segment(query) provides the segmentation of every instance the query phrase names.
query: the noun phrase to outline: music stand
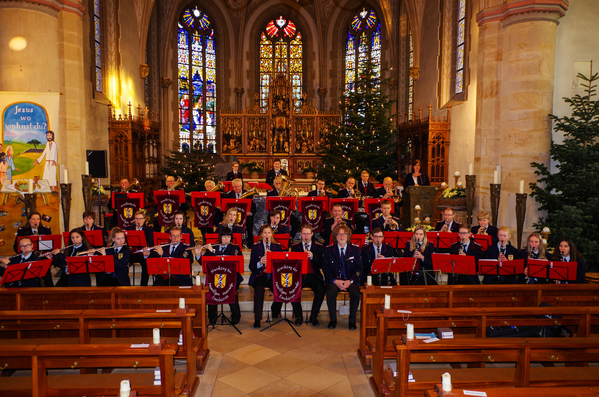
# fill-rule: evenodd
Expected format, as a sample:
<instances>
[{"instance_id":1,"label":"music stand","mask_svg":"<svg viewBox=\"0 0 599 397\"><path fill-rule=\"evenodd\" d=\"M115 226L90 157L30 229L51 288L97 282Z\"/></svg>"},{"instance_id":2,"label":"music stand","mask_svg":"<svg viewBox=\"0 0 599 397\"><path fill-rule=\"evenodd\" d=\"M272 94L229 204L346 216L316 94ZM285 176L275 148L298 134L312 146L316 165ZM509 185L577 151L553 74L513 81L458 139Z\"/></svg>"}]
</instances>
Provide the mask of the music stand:
<instances>
[{"instance_id":1,"label":"music stand","mask_svg":"<svg viewBox=\"0 0 599 397\"><path fill-rule=\"evenodd\" d=\"M520 259L509 261L501 261L493 259L479 259L479 275L504 276L513 276L517 275L524 274L524 259Z\"/></svg>"},{"instance_id":2,"label":"music stand","mask_svg":"<svg viewBox=\"0 0 599 397\"><path fill-rule=\"evenodd\" d=\"M114 257L111 255L106 255L104 256L99 255L95 256L80 256L66 257L69 274L79 274L102 273L114 273Z\"/></svg>"},{"instance_id":3,"label":"music stand","mask_svg":"<svg viewBox=\"0 0 599 397\"><path fill-rule=\"evenodd\" d=\"M550 261L537 259L528 259L527 263L528 267L528 274L529 278L543 278L562 281L572 281L576 280L577 270L577 262Z\"/></svg>"},{"instance_id":4,"label":"music stand","mask_svg":"<svg viewBox=\"0 0 599 397\"><path fill-rule=\"evenodd\" d=\"M371 273L373 274L388 273L395 273L412 272L414 271L417 259L410 257L406 257L404 258L380 258L373 261Z\"/></svg>"},{"instance_id":5,"label":"music stand","mask_svg":"<svg viewBox=\"0 0 599 397\"><path fill-rule=\"evenodd\" d=\"M488 248L488 247L492 245L492 236L488 235L472 234L471 238L472 238L473 241L481 246L483 252L485 252Z\"/></svg>"},{"instance_id":6,"label":"music stand","mask_svg":"<svg viewBox=\"0 0 599 397\"><path fill-rule=\"evenodd\" d=\"M384 234L384 242L391 245L392 247L397 249L401 249L405 248L406 244L410 241L413 235L413 232L402 232L386 231Z\"/></svg>"},{"instance_id":7,"label":"music stand","mask_svg":"<svg viewBox=\"0 0 599 397\"><path fill-rule=\"evenodd\" d=\"M191 271L191 266L189 258L146 258L147 264L148 274L155 275L168 275L169 287L172 275L189 275Z\"/></svg>"},{"instance_id":8,"label":"music stand","mask_svg":"<svg viewBox=\"0 0 599 397\"><path fill-rule=\"evenodd\" d=\"M126 241L128 246L132 248L142 248L148 246L145 235L145 231L141 230L125 230L124 233L126 237Z\"/></svg>"},{"instance_id":9,"label":"music stand","mask_svg":"<svg viewBox=\"0 0 599 397\"><path fill-rule=\"evenodd\" d=\"M11 264L6 267L2 280L2 284L7 285L5 284L36 278L41 278L46 275L53 260L49 259L47 260L35 261L16 264Z\"/></svg>"},{"instance_id":10,"label":"music stand","mask_svg":"<svg viewBox=\"0 0 599 397\"><path fill-rule=\"evenodd\" d=\"M453 277L456 274L472 275L476 276L476 265L475 256L442 254L433 253L432 256L433 266L433 270L442 273L451 273Z\"/></svg>"},{"instance_id":11,"label":"music stand","mask_svg":"<svg viewBox=\"0 0 599 397\"><path fill-rule=\"evenodd\" d=\"M170 233L154 232L153 233L153 237L156 245L160 245L171 242L170 241ZM188 233L182 233L182 240L181 240L184 244L189 245L191 244L190 238L190 234Z\"/></svg>"},{"instance_id":12,"label":"music stand","mask_svg":"<svg viewBox=\"0 0 599 397\"><path fill-rule=\"evenodd\" d=\"M204 239L204 244L220 244L219 237L219 233L206 233ZM243 247L242 242L242 234L240 233L233 233L232 235L231 244L234 244L240 247L240 248Z\"/></svg>"},{"instance_id":13,"label":"music stand","mask_svg":"<svg viewBox=\"0 0 599 397\"><path fill-rule=\"evenodd\" d=\"M287 303L293 301L297 302L298 295L301 303L302 277L303 274L307 274L307 270L309 262L307 252L267 252L266 273L272 273L273 279L273 301L279 301L284 303L284 316L279 320L271 324L259 332L262 332L282 322L287 323L292 329L298 337L302 337L295 328L291 320L287 319ZM280 284L275 280L281 276L281 282Z\"/></svg>"},{"instance_id":14,"label":"music stand","mask_svg":"<svg viewBox=\"0 0 599 397\"><path fill-rule=\"evenodd\" d=\"M459 237L458 233L433 231L429 231L431 232L427 232L427 236L430 241L434 244L435 248L440 249L449 249L452 244L459 241Z\"/></svg>"},{"instance_id":15,"label":"music stand","mask_svg":"<svg viewBox=\"0 0 599 397\"><path fill-rule=\"evenodd\" d=\"M39 235L24 236L17 236L17 253L21 253L20 246L20 241L24 238L28 238L32 241L33 247L33 251L51 251L57 248L61 248L61 238L60 234L45 235Z\"/></svg>"},{"instance_id":16,"label":"music stand","mask_svg":"<svg viewBox=\"0 0 599 397\"><path fill-rule=\"evenodd\" d=\"M208 301L213 299L215 305L220 305L220 312L217 317L216 321L212 328L214 329L219 318L221 319L221 326L227 324L231 326L240 334L242 333L223 312L223 304L227 303L230 304L235 303L237 273L244 273L244 257L241 255L228 255L226 256L202 256L201 261L202 270L206 277L206 285L209 290L206 297L207 298L207 304L211 304ZM217 276L222 276L218 280L226 285L222 287L217 286ZM232 287L227 287L227 275ZM218 290L230 288L228 291L219 292ZM213 272L213 270L220 270L220 272ZM222 297L224 293L226 293L227 297ZM220 301L214 301L215 297Z\"/></svg>"}]
</instances>

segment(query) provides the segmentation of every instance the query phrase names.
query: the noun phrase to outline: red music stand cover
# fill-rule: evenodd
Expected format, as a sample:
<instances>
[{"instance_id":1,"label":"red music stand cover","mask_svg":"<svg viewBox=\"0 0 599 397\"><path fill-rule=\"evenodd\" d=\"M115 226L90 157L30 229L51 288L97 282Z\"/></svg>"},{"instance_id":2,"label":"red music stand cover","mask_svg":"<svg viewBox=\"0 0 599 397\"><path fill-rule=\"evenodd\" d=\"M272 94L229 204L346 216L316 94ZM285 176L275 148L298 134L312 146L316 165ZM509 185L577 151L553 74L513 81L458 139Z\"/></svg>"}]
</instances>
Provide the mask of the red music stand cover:
<instances>
[{"instance_id":1,"label":"red music stand cover","mask_svg":"<svg viewBox=\"0 0 599 397\"><path fill-rule=\"evenodd\" d=\"M130 247L147 247L148 245L146 239L144 230L125 230L124 232L126 237L127 245Z\"/></svg>"},{"instance_id":2,"label":"red music stand cover","mask_svg":"<svg viewBox=\"0 0 599 397\"><path fill-rule=\"evenodd\" d=\"M266 272L272 273L273 281L273 301L278 302L301 302L302 274L307 274L307 269L309 265L309 261L307 252L267 252Z\"/></svg>"},{"instance_id":3,"label":"red music stand cover","mask_svg":"<svg viewBox=\"0 0 599 397\"><path fill-rule=\"evenodd\" d=\"M323 203L323 211L328 211L329 207L328 202L329 204L329 198L325 196L323 197L321 196L309 197L305 196L307 197L299 197L298 202L298 210L301 212L304 205L309 202L316 201L322 201Z\"/></svg>"},{"instance_id":4,"label":"red music stand cover","mask_svg":"<svg viewBox=\"0 0 599 397\"><path fill-rule=\"evenodd\" d=\"M288 233L284 234L275 234L273 235L273 239L275 239L277 243L281 245L281 246L284 251L288 251L289 249L289 245L290 235L291 234ZM258 242L260 236L254 236L254 244Z\"/></svg>"},{"instance_id":5,"label":"red music stand cover","mask_svg":"<svg viewBox=\"0 0 599 397\"><path fill-rule=\"evenodd\" d=\"M116 192L112 192L111 198L112 202L112 208L116 210L116 198L122 197L133 198L139 198L140 200L140 204L139 208L144 208L143 203L144 205L144 193L130 193Z\"/></svg>"},{"instance_id":6,"label":"red music stand cover","mask_svg":"<svg viewBox=\"0 0 599 397\"><path fill-rule=\"evenodd\" d=\"M232 181L223 181L223 183L225 187L225 192L228 192L232 190Z\"/></svg>"},{"instance_id":7,"label":"red music stand cover","mask_svg":"<svg viewBox=\"0 0 599 397\"><path fill-rule=\"evenodd\" d=\"M84 230L83 233L88 240L92 247L100 247L104 246L104 242L103 237L102 230L96 230L88 231ZM70 230L62 233L64 243L65 247L70 245L69 237L70 235Z\"/></svg>"},{"instance_id":8,"label":"red music stand cover","mask_svg":"<svg viewBox=\"0 0 599 397\"><path fill-rule=\"evenodd\" d=\"M153 190L153 195L155 202L158 202L157 197L159 195L170 195L177 196L179 200L179 204L185 203L185 192L182 190Z\"/></svg>"},{"instance_id":9,"label":"red music stand cover","mask_svg":"<svg viewBox=\"0 0 599 397\"><path fill-rule=\"evenodd\" d=\"M109 273L114 273L114 259L113 255L97 256L91 255L93 256L75 256L66 258L69 271L69 274L102 273L100 272Z\"/></svg>"},{"instance_id":10,"label":"red music stand cover","mask_svg":"<svg viewBox=\"0 0 599 397\"><path fill-rule=\"evenodd\" d=\"M159 245L171 242L170 241L170 233L153 232L153 236L155 244ZM190 234L186 233L183 233L182 236L182 240L181 240L184 244L189 245L191 244L190 239Z\"/></svg>"},{"instance_id":11,"label":"red music stand cover","mask_svg":"<svg viewBox=\"0 0 599 397\"><path fill-rule=\"evenodd\" d=\"M237 274L240 268L243 273L243 256L202 256L202 268L206 276L206 286L209 288L206 296L206 303L214 305L219 304L230 304L235 302L235 298ZM239 264L241 260L241 267Z\"/></svg>"},{"instance_id":12,"label":"red music stand cover","mask_svg":"<svg viewBox=\"0 0 599 397\"><path fill-rule=\"evenodd\" d=\"M365 244L366 238L366 234L352 234L351 237L351 244L357 245L359 247L363 247Z\"/></svg>"},{"instance_id":13,"label":"red music stand cover","mask_svg":"<svg viewBox=\"0 0 599 397\"><path fill-rule=\"evenodd\" d=\"M417 270L417 259L410 257L403 258L383 258L375 259L372 265L371 272L372 274L385 273L392 273L409 272Z\"/></svg>"},{"instance_id":14,"label":"red music stand cover","mask_svg":"<svg viewBox=\"0 0 599 397\"><path fill-rule=\"evenodd\" d=\"M291 212L296 209L295 201L295 197L266 197L266 209L269 211L275 210L276 211L281 211L282 215L280 222L285 225L289 227Z\"/></svg>"},{"instance_id":15,"label":"red music stand cover","mask_svg":"<svg viewBox=\"0 0 599 397\"><path fill-rule=\"evenodd\" d=\"M411 239L413 235L413 232L402 232L386 231L384 234L384 242L390 245L395 248L404 249L406 245Z\"/></svg>"},{"instance_id":16,"label":"red music stand cover","mask_svg":"<svg viewBox=\"0 0 599 397\"><path fill-rule=\"evenodd\" d=\"M524 259L520 259L509 261L501 261L494 259L479 259L478 265L479 267L479 275L493 275L504 276L508 275L510 276L515 275L524 274Z\"/></svg>"},{"instance_id":17,"label":"red music stand cover","mask_svg":"<svg viewBox=\"0 0 599 397\"><path fill-rule=\"evenodd\" d=\"M303 222L312 226L314 232L318 232L322 231L324 216L324 212L328 210L328 197L299 197L298 202L298 207L302 215Z\"/></svg>"},{"instance_id":18,"label":"red music stand cover","mask_svg":"<svg viewBox=\"0 0 599 397\"><path fill-rule=\"evenodd\" d=\"M18 236L17 247L17 252L20 253L20 241L24 238L30 238L32 242L34 251L50 251L62 247L61 242L61 234L53 234L51 235L40 235L22 236Z\"/></svg>"},{"instance_id":19,"label":"red music stand cover","mask_svg":"<svg viewBox=\"0 0 599 397\"><path fill-rule=\"evenodd\" d=\"M213 262L232 261L236 261L236 268L238 273L243 274L244 272L244 259L243 255L226 255L222 256L202 256L201 258L202 274L206 274L205 264L208 262Z\"/></svg>"},{"instance_id":20,"label":"red music stand cover","mask_svg":"<svg viewBox=\"0 0 599 397\"><path fill-rule=\"evenodd\" d=\"M191 266L189 258L147 258L148 274L155 275L177 275L189 275L191 271Z\"/></svg>"},{"instance_id":21,"label":"red music stand cover","mask_svg":"<svg viewBox=\"0 0 599 397\"><path fill-rule=\"evenodd\" d=\"M481 245L482 251L485 252L488 248L488 247L492 245L492 236L488 235L472 234L471 237L473 241L480 245Z\"/></svg>"},{"instance_id":22,"label":"red music stand cover","mask_svg":"<svg viewBox=\"0 0 599 397\"><path fill-rule=\"evenodd\" d=\"M196 202L193 200L197 197L198 198L211 197L215 198L215 203L216 207L220 208L221 204L221 193L217 191L215 192L199 192L195 191L197 192L191 192L191 195L192 203Z\"/></svg>"},{"instance_id":23,"label":"red music stand cover","mask_svg":"<svg viewBox=\"0 0 599 397\"><path fill-rule=\"evenodd\" d=\"M354 222L355 214L357 212L359 205L359 200L350 198L335 199L331 198L329 201L329 208L332 208L336 204L341 204L343 208L343 212L342 219L348 219Z\"/></svg>"},{"instance_id":24,"label":"red music stand cover","mask_svg":"<svg viewBox=\"0 0 599 397\"><path fill-rule=\"evenodd\" d=\"M44 277L47 273L53 260L49 259L39 261L27 262L16 264L11 264L6 267L2 280L2 284L7 284L12 282L16 282L29 279Z\"/></svg>"},{"instance_id":25,"label":"red music stand cover","mask_svg":"<svg viewBox=\"0 0 599 397\"><path fill-rule=\"evenodd\" d=\"M229 199L221 199L221 211L225 214L229 208L233 207L237 208L238 212L238 216L242 216L238 223L241 226L246 230L246 222L247 214L250 212L251 208L252 199L233 199L227 198Z\"/></svg>"},{"instance_id":26,"label":"red music stand cover","mask_svg":"<svg viewBox=\"0 0 599 397\"><path fill-rule=\"evenodd\" d=\"M204 235L205 244L219 244L219 234L217 233L206 233L205 237ZM240 233L233 233L231 243L236 245L242 248L242 234Z\"/></svg>"},{"instance_id":27,"label":"red music stand cover","mask_svg":"<svg viewBox=\"0 0 599 397\"><path fill-rule=\"evenodd\" d=\"M471 275L477 275L476 270L476 262L474 256L441 254L433 253L432 256L433 266L433 270L442 272L443 273L447 273Z\"/></svg>"},{"instance_id":28,"label":"red music stand cover","mask_svg":"<svg viewBox=\"0 0 599 397\"><path fill-rule=\"evenodd\" d=\"M454 243L459 242L459 237L458 233L446 232L432 231L427 232L427 237L429 241L433 242L435 248L448 249Z\"/></svg>"},{"instance_id":29,"label":"red music stand cover","mask_svg":"<svg viewBox=\"0 0 599 397\"><path fill-rule=\"evenodd\" d=\"M577 277L577 262L550 261L538 259L527 259L528 275L531 278L546 278L554 280L567 281L574 281Z\"/></svg>"},{"instance_id":30,"label":"red music stand cover","mask_svg":"<svg viewBox=\"0 0 599 397\"><path fill-rule=\"evenodd\" d=\"M166 226L172 224L174 221L175 213L179 210L181 205L185 203L185 192L182 190L153 190L154 199L158 216L158 221L160 226Z\"/></svg>"},{"instance_id":31,"label":"red music stand cover","mask_svg":"<svg viewBox=\"0 0 599 397\"><path fill-rule=\"evenodd\" d=\"M273 190L273 187L266 183L262 182L248 182L248 185L252 188L256 187L257 189L268 190Z\"/></svg>"}]
</instances>

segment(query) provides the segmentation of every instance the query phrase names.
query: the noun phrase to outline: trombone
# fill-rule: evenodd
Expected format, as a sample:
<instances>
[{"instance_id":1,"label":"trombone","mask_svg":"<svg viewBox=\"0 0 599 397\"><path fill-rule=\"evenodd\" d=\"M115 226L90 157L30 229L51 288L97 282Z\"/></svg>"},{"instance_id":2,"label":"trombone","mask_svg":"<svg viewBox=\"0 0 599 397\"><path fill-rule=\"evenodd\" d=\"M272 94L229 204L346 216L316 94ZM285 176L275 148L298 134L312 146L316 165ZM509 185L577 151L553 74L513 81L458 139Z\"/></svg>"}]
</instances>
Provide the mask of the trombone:
<instances>
[{"instance_id":1,"label":"trombone","mask_svg":"<svg viewBox=\"0 0 599 397\"><path fill-rule=\"evenodd\" d=\"M123 192L128 193L132 190L135 191L139 191L141 190L141 186L140 183L137 178L133 178L132 182L127 188L123 189L122 188Z\"/></svg>"}]
</instances>

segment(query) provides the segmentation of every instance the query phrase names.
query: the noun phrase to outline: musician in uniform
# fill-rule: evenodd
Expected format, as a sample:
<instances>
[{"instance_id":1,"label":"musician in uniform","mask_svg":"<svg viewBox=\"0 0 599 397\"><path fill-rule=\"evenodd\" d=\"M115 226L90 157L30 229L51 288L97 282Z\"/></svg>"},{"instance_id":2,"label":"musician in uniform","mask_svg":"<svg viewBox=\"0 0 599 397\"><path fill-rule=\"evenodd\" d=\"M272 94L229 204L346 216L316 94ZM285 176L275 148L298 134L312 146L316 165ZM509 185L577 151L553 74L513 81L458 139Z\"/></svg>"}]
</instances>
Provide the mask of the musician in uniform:
<instances>
[{"instance_id":1,"label":"musician in uniform","mask_svg":"<svg viewBox=\"0 0 599 397\"><path fill-rule=\"evenodd\" d=\"M355 185L355 180L353 177L349 177L346 181L345 188L339 190L338 193L337 198L356 198L355 189L354 191Z\"/></svg>"},{"instance_id":2,"label":"musician in uniform","mask_svg":"<svg viewBox=\"0 0 599 397\"><path fill-rule=\"evenodd\" d=\"M106 241L107 236L106 234L106 230L102 227L95 224L95 219L96 215L94 211L85 211L82 216L84 224L79 228L85 231L91 231L100 230L102 237L102 244L97 245L97 247L102 247Z\"/></svg>"},{"instance_id":3,"label":"musician in uniform","mask_svg":"<svg viewBox=\"0 0 599 397\"><path fill-rule=\"evenodd\" d=\"M224 229L228 229L232 231L232 233L239 233L243 234L243 227L239 225L239 214L238 210L234 207L230 207L227 211L222 222L218 225L215 232L220 234Z\"/></svg>"},{"instance_id":4,"label":"musician in uniform","mask_svg":"<svg viewBox=\"0 0 599 397\"><path fill-rule=\"evenodd\" d=\"M383 180L383 186L375 190L373 196L375 198L382 198L386 199L393 200L393 196L394 196L392 187L393 183L393 180L389 177L385 177Z\"/></svg>"},{"instance_id":5,"label":"musician in uniform","mask_svg":"<svg viewBox=\"0 0 599 397\"><path fill-rule=\"evenodd\" d=\"M498 241L488 247L484 255L485 259L493 259L501 261L501 262L510 261L518 258L518 250L513 246L511 244L509 240L511 233L509 227L503 226L498 229L497 233ZM485 275L482 282L484 284L517 284L517 276L511 276L507 275L503 276L491 275Z\"/></svg>"},{"instance_id":6,"label":"musician in uniform","mask_svg":"<svg viewBox=\"0 0 599 397\"><path fill-rule=\"evenodd\" d=\"M120 197L124 197L124 195L118 193L130 193L137 192L137 187L128 188L131 186L129 180L126 178L122 178L119 183L119 189L114 191L115 195L115 206L116 204L116 200ZM107 208L111 211L106 217L106 226L111 225L114 227L118 225L118 217L112 204L112 198L108 201Z\"/></svg>"},{"instance_id":7,"label":"musician in uniform","mask_svg":"<svg viewBox=\"0 0 599 397\"><path fill-rule=\"evenodd\" d=\"M405 272L401 277L401 284L420 285L436 285L435 277L432 273L433 269L432 256L435 250L434 244L428 241L426 231L423 225L418 225L415 229L412 237L409 242L407 242L404 251L404 257L413 257L415 261L414 271L408 276Z\"/></svg>"},{"instance_id":8,"label":"musician in uniform","mask_svg":"<svg viewBox=\"0 0 599 397\"><path fill-rule=\"evenodd\" d=\"M318 178L316 181L316 190L315 190L308 192L307 196L310 197L327 196L325 197L331 198L332 194L325 190L326 184L326 182L324 178Z\"/></svg>"},{"instance_id":9,"label":"musician in uniform","mask_svg":"<svg viewBox=\"0 0 599 397\"><path fill-rule=\"evenodd\" d=\"M274 187L274 179L278 176L283 175L288 176L288 175L287 171L281 168L281 160L279 159L274 159L273 164L273 169L269 170L267 173L265 182L271 186Z\"/></svg>"},{"instance_id":10,"label":"musician in uniform","mask_svg":"<svg viewBox=\"0 0 599 397\"><path fill-rule=\"evenodd\" d=\"M243 180L242 174L239 170L240 164L236 161L232 163L232 171L228 172L226 176L226 181L232 181L236 179L240 179Z\"/></svg>"},{"instance_id":11,"label":"musician in uniform","mask_svg":"<svg viewBox=\"0 0 599 397\"><path fill-rule=\"evenodd\" d=\"M193 256L187 249L190 247L182 243L182 229L176 226L171 228L169 232L171 244L163 248L161 246L157 246L153 251L144 251L144 256L147 258L181 258L189 260L190 266L193 260ZM182 275L174 275L169 278L169 274L165 275L155 275L153 286L166 286L171 285L188 286L192 285L190 274Z\"/></svg>"},{"instance_id":12,"label":"musician in uniform","mask_svg":"<svg viewBox=\"0 0 599 397\"><path fill-rule=\"evenodd\" d=\"M279 176L274 179L273 185L273 189L268 192L267 193L267 197L275 197L280 196L282 189L281 191L282 183L282 178Z\"/></svg>"},{"instance_id":13,"label":"musician in uniform","mask_svg":"<svg viewBox=\"0 0 599 397\"><path fill-rule=\"evenodd\" d=\"M183 234L188 234L190 238L190 245L195 245L195 237L192 229L187 226L187 214L183 211L180 210L175 213L174 220L174 226L180 227ZM170 231L170 227L166 232L169 233Z\"/></svg>"},{"instance_id":14,"label":"musician in uniform","mask_svg":"<svg viewBox=\"0 0 599 397\"><path fill-rule=\"evenodd\" d=\"M333 231L341 222L345 222L345 223L351 230L353 234L354 230L353 225L350 219L343 219L343 209L341 203L335 203L331 209L331 218L323 219L323 230L319 233L324 240L325 244L329 243L331 235Z\"/></svg>"},{"instance_id":15,"label":"musician in uniform","mask_svg":"<svg viewBox=\"0 0 599 397\"><path fill-rule=\"evenodd\" d=\"M559 252L562 262L576 262L577 264L576 281L566 281L556 280L556 283L560 284L577 283L585 283L586 268L587 268L584 258L580 254L577 250L575 245L572 239L565 237L560 239L557 246L556 252Z\"/></svg>"},{"instance_id":16,"label":"musician in uniform","mask_svg":"<svg viewBox=\"0 0 599 397\"><path fill-rule=\"evenodd\" d=\"M455 214L453 208L446 208L443 213L444 221L438 221L434 231L449 232L458 232L461 224L454 221Z\"/></svg>"},{"instance_id":17,"label":"musician in uniform","mask_svg":"<svg viewBox=\"0 0 599 397\"><path fill-rule=\"evenodd\" d=\"M277 211L272 211L269 217L270 219L270 225L273 231L273 234L285 234L289 233L289 227L285 225L280 223L281 221L281 212Z\"/></svg>"},{"instance_id":18,"label":"musician in uniform","mask_svg":"<svg viewBox=\"0 0 599 397\"><path fill-rule=\"evenodd\" d=\"M492 238L492 244L497 244L498 238L498 231L497 227L490 225L490 220L491 216L489 212L485 210L480 210L477 215L478 223L480 225L472 227L472 234L486 235L490 235Z\"/></svg>"},{"instance_id":19,"label":"musician in uniform","mask_svg":"<svg viewBox=\"0 0 599 397\"><path fill-rule=\"evenodd\" d=\"M55 287L91 287L91 279L89 273L75 274L70 274L67 265L67 257L74 257L85 252L89 256L93 255L93 252L88 252L94 249L85 236L82 229L78 228L71 230L69 237L72 247L66 249L64 253L57 249L53 250L49 256L53 258L52 266L63 268L64 270Z\"/></svg>"},{"instance_id":20,"label":"musician in uniform","mask_svg":"<svg viewBox=\"0 0 599 397\"><path fill-rule=\"evenodd\" d=\"M129 275L129 262L131 258L131 250L126 244L126 239L124 231L116 226L110 231L109 240L112 244L112 247L108 248L101 247L98 251L101 255L106 255L113 256L114 264L114 272L96 274L96 284L99 286L131 286Z\"/></svg>"},{"instance_id":21,"label":"musician in uniform","mask_svg":"<svg viewBox=\"0 0 599 397\"><path fill-rule=\"evenodd\" d=\"M28 225L18 229L16 237L13 246L15 253L18 253L18 243L19 237L23 236L40 235L51 235L51 228L43 226L40 212L35 211L30 213L28 217Z\"/></svg>"},{"instance_id":22,"label":"musician in uniform","mask_svg":"<svg viewBox=\"0 0 599 397\"><path fill-rule=\"evenodd\" d=\"M273 242L273 235L272 228L266 224L261 227L259 235L259 239L252 247L250 257L249 268L251 272L250 278L248 284L254 288L254 328L260 328L260 324L262 317L265 287L273 288L272 274L265 272L266 266L266 255L268 251L278 252L283 251L281 245L277 244ZM277 314L273 312L273 317Z\"/></svg>"},{"instance_id":23,"label":"musician in uniform","mask_svg":"<svg viewBox=\"0 0 599 397\"><path fill-rule=\"evenodd\" d=\"M383 200L380 205L381 209L381 213L379 217L378 217L372 221L372 226L373 230L377 228L381 229L384 231L404 231L406 230L402 227L400 219L392 216L391 212L392 206L392 202L389 200Z\"/></svg>"},{"instance_id":24,"label":"musician in uniform","mask_svg":"<svg viewBox=\"0 0 599 397\"><path fill-rule=\"evenodd\" d=\"M146 216L144 211L140 210L135 213L134 218L134 224L126 228L126 230L132 230L143 231L148 246L153 246L154 242L153 237L154 229L152 226L146 225ZM144 255L140 253L131 255L131 263L139 263L142 269L141 274L140 286L148 286L149 277L146 260Z\"/></svg>"},{"instance_id":25,"label":"musician in uniform","mask_svg":"<svg viewBox=\"0 0 599 397\"><path fill-rule=\"evenodd\" d=\"M373 261L376 259L395 257L394 249L390 244L384 243L384 231L380 228L374 228L371 235L373 240L372 244L365 245L361 250L361 255L363 270L363 274L361 279L361 283L365 283L367 276L371 274ZM381 273L372 275L372 283L375 285L381 285L385 286L390 285L398 285L392 273Z\"/></svg>"},{"instance_id":26,"label":"musician in uniform","mask_svg":"<svg viewBox=\"0 0 599 397\"><path fill-rule=\"evenodd\" d=\"M520 252L519 257L525 259L525 277L518 278L518 283L541 284L546 284L550 281L546 278L529 277L528 272L528 265L527 260L531 259L552 260L552 255L547 251L545 242L539 233L533 232L528 236L526 247Z\"/></svg>"},{"instance_id":27,"label":"musician in uniform","mask_svg":"<svg viewBox=\"0 0 599 397\"><path fill-rule=\"evenodd\" d=\"M370 176L368 171L364 170L360 174L361 180L358 184L358 188L363 197L373 197L375 192L375 188L373 184L369 182L369 178Z\"/></svg>"},{"instance_id":28,"label":"musician in uniform","mask_svg":"<svg viewBox=\"0 0 599 397\"><path fill-rule=\"evenodd\" d=\"M357 310L360 302L360 279L362 275L362 265L360 249L359 247L350 243L352 231L348 226L343 224L337 226L334 230L332 236L333 244L326 247L324 253L323 271L326 283L326 297L330 320L328 327L330 330L336 328L337 322L337 296L340 291L348 291L350 298L350 308L348 329L352 330L356 329Z\"/></svg>"},{"instance_id":29,"label":"musician in uniform","mask_svg":"<svg viewBox=\"0 0 599 397\"><path fill-rule=\"evenodd\" d=\"M32 262L45 259L44 257L38 257L33 251L33 243L30 237L23 237L19 243L21 254L10 258L0 258L0 277L4 276L6 268L12 265L22 263ZM36 278L28 279L16 282L6 283L3 286L7 288L22 287L38 287L42 286L51 287L53 286L52 276L49 269L45 276L41 278Z\"/></svg>"},{"instance_id":30,"label":"musician in uniform","mask_svg":"<svg viewBox=\"0 0 599 397\"><path fill-rule=\"evenodd\" d=\"M302 288L309 288L313 291L314 296L309 320L314 327L319 325L318 317L326 292L323 276L321 271L323 263L324 247L313 239L314 234L312 226L305 224L301 227L300 237L302 242L292 245L291 252L307 252L312 272L302 276ZM292 302L292 304L296 319L296 324L298 324L298 319L302 319L301 302Z\"/></svg>"},{"instance_id":31,"label":"musician in uniform","mask_svg":"<svg viewBox=\"0 0 599 397\"><path fill-rule=\"evenodd\" d=\"M247 246L251 246L253 243L253 238L254 218L253 216L256 212L256 207L254 202L250 197L251 205L250 212L247 213L246 220ZM224 194L222 198L227 198L238 199L246 192L243 188L243 183L240 178L232 181L232 190ZM235 233L235 230L232 231Z\"/></svg>"},{"instance_id":32,"label":"musician in uniform","mask_svg":"<svg viewBox=\"0 0 599 397\"><path fill-rule=\"evenodd\" d=\"M471 230L466 226L460 225L458 232L459 233L460 241L451 245L449 253L453 255L460 255L475 256L475 261L476 275L465 275L461 274L449 275L448 280L448 285L455 284L470 284L477 285L481 283L478 277L478 260L482 258L483 255L481 246L475 242L471 240Z\"/></svg>"}]
</instances>

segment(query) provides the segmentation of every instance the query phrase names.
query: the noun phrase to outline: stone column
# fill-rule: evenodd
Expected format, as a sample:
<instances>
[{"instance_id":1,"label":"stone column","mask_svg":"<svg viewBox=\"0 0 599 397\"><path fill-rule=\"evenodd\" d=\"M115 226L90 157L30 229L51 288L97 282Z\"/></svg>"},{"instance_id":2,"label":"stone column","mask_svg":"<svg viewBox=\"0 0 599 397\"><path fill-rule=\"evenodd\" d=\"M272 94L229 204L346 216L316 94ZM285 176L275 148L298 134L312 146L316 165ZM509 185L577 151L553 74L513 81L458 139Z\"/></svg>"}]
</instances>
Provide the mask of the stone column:
<instances>
[{"instance_id":1,"label":"stone column","mask_svg":"<svg viewBox=\"0 0 599 397\"><path fill-rule=\"evenodd\" d=\"M243 95L245 90L244 89L243 87L238 87L233 91L235 91L236 99L236 109L238 112L242 112L243 111L242 100Z\"/></svg>"},{"instance_id":2,"label":"stone column","mask_svg":"<svg viewBox=\"0 0 599 397\"><path fill-rule=\"evenodd\" d=\"M490 208L489 193L489 183L492 183L493 171L500 164L502 168L502 189L498 220L492 220L497 226L506 225L515 230L515 195L519 190L519 182L522 178L525 183L525 193L531 193L528 184L537 180L530 163L537 162L549 165L549 152L551 141L551 124L547 115L552 111L555 47L557 20L566 14L567 4L564 0L528 0L512 1L502 0L500 6L484 9L477 14L479 30L477 109L475 154L476 172L480 177L477 208ZM533 200L529 197L525 223L525 235L532 230L532 225L542 214Z\"/></svg>"}]
</instances>

